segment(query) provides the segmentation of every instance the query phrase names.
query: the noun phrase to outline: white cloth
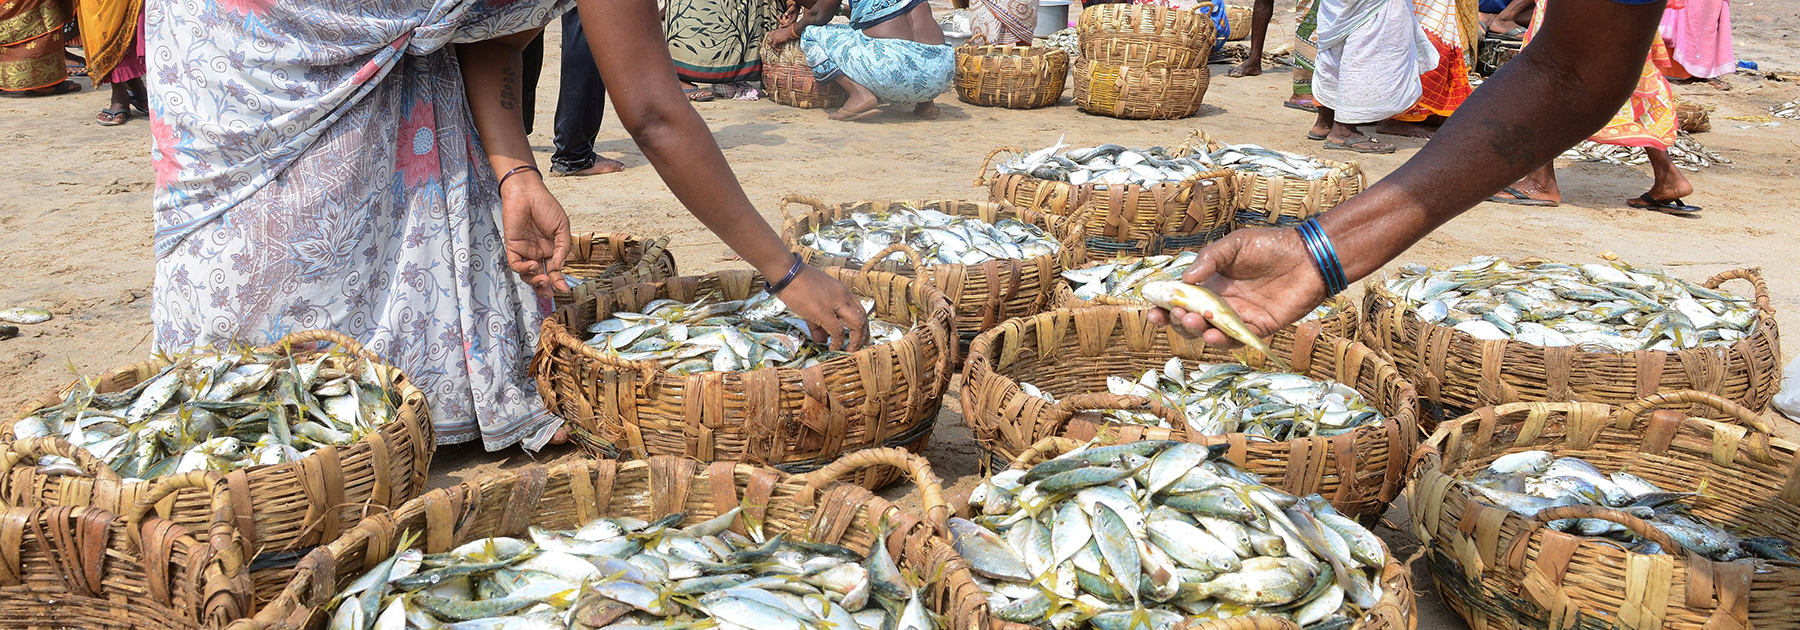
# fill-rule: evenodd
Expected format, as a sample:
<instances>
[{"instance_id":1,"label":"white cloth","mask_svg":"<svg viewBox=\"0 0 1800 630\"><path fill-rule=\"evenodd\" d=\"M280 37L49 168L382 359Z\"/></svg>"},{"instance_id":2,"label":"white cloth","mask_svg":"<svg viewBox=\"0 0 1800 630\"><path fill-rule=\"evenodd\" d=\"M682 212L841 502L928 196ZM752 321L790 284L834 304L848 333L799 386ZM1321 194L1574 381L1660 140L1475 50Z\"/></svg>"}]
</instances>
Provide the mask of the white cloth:
<instances>
[{"instance_id":1,"label":"white cloth","mask_svg":"<svg viewBox=\"0 0 1800 630\"><path fill-rule=\"evenodd\" d=\"M1313 81L1313 93L1316 100L1335 111L1335 122L1346 124L1365 124L1377 122L1407 111L1422 95L1421 75L1437 67L1438 54L1415 17L1412 0L1320 0L1318 16L1318 51Z\"/></svg>"}]
</instances>

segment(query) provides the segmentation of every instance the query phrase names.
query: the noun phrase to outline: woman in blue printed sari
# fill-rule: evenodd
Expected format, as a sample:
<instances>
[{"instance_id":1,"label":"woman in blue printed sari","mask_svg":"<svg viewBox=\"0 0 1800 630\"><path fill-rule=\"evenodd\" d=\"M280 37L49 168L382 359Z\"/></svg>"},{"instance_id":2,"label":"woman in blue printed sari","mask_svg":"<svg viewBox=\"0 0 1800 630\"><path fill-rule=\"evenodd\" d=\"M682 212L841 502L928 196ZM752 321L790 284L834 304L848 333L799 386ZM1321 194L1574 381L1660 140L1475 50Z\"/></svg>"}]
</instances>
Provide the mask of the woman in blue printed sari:
<instances>
[{"instance_id":1,"label":"woman in blue printed sari","mask_svg":"<svg viewBox=\"0 0 1800 630\"><path fill-rule=\"evenodd\" d=\"M881 101L914 107L914 114L930 120L940 113L933 100L950 86L955 74L954 51L944 42L942 30L932 17L927 0L856 0L850 3L850 25L829 25L843 0L799 0L807 8L802 12L790 11L790 24L769 36L778 45L798 39L818 82L835 82L846 90L848 98L844 106L830 117L835 120L858 120L880 114L876 108Z\"/></svg>"}]
</instances>

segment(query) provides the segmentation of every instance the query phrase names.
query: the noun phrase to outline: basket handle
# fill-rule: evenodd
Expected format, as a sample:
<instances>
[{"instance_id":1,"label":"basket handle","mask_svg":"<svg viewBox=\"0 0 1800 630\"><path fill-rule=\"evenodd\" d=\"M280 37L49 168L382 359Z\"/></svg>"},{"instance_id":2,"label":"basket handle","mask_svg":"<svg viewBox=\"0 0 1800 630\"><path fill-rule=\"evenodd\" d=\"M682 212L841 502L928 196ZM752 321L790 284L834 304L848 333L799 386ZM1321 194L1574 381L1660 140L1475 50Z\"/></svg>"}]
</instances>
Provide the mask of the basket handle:
<instances>
[{"instance_id":1,"label":"basket handle","mask_svg":"<svg viewBox=\"0 0 1800 630\"><path fill-rule=\"evenodd\" d=\"M806 205L823 214L828 211L827 205L823 200L813 197L796 194L790 194L783 197L781 207L784 229L792 221L790 213L790 205Z\"/></svg>"},{"instance_id":2,"label":"basket handle","mask_svg":"<svg viewBox=\"0 0 1800 630\"><path fill-rule=\"evenodd\" d=\"M1091 410L1147 411L1161 417L1175 427L1185 428L1185 418L1161 403L1142 396L1112 394L1108 393L1084 393L1070 396L1056 403L1045 418L1057 433L1079 412Z\"/></svg>"},{"instance_id":3,"label":"basket handle","mask_svg":"<svg viewBox=\"0 0 1800 630\"><path fill-rule=\"evenodd\" d=\"M1050 436L1041 439L1016 457L1010 465L1012 469L1024 470L1029 468L1037 459L1048 459L1068 452L1080 447L1082 443L1071 438L1056 436Z\"/></svg>"},{"instance_id":4,"label":"basket handle","mask_svg":"<svg viewBox=\"0 0 1800 630\"><path fill-rule=\"evenodd\" d=\"M926 508L928 521L938 533L948 539L947 519L951 509L944 496L941 481L931 469L928 461L923 457L900 448L891 447L860 450L849 453L815 471L797 476L805 484L794 498L802 508L814 506L818 494L823 487L854 471L881 465L891 466L905 472L919 488L922 505Z\"/></svg>"},{"instance_id":5,"label":"basket handle","mask_svg":"<svg viewBox=\"0 0 1800 630\"><path fill-rule=\"evenodd\" d=\"M1708 407L1727 416L1736 423L1763 434L1772 435L1774 430L1758 414L1735 402L1713 393L1692 390L1659 393L1619 407L1614 416L1617 424L1627 426L1627 422L1659 409L1697 405Z\"/></svg>"},{"instance_id":6,"label":"basket handle","mask_svg":"<svg viewBox=\"0 0 1800 630\"><path fill-rule=\"evenodd\" d=\"M972 186L977 187L983 187L991 185L994 179L986 177L988 170L992 165L995 158L1003 152L1021 153L1025 150L1015 147L997 147L991 151L984 160L983 164L979 170ZM996 177L999 175L996 170Z\"/></svg>"},{"instance_id":7,"label":"basket handle","mask_svg":"<svg viewBox=\"0 0 1800 630\"><path fill-rule=\"evenodd\" d=\"M361 358L381 363L385 362L381 357L363 347L359 342L347 335L331 330L316 329L296 332L287 335L276 342L257 350L261 352L274 352L297 345L320 341L330 342L348 353Z\"/></svg>"},{"instance_id":8,"label":"basket handle","mask_svg":"<svg viewBox=\"0 0 1800 630\"><path fill-rule=\"evenodd\" d=\"M914 276L934 289L939 289L936 279L934 274L927 271L920 253L914 248L904 243L894 243L862 263L862 270L873 270L876 264L895 253L903 253L913 266Z\"/></svg>"},{"instance_id":9,"label":"basket handle","mask_svg":"<svg viewBox=\"0 0 1800 630\"><path fill-rule=\"evenodd\" d=\"M1654 542L1663 548L1666 554L1685 549L1663 532L1645 521L1622 511L1591 505L1567 505L1548 508L1540 511L1527 521L1526 533L1515 539L1513 545L1524 544L1530 537L1530 533L1552 521L1570 519L1592 519L1608 521L1625 527L1636 535Z\"/></svg>"},{"instance_id":10,"label":"basket handle","mask_svg":"<svg viewBox=\"0 0 1800 630\"><path fill-rule=\"evenodd\" d=\"M73 460L81 470L100 480L119 481L120 477L104 463L84 448L77 447L57 435L22 439L5 446L0 452L0 489L11 484L13 469L23 461L29 466L35 466L38 459L49 454Z\"/></svg>"},{"instance_id":11,"label":"basket handle","mask_svg":"<svg viewBox=\"0 0 1800 630\"><path fill-rule=\"evenodd\" d=\"M1754 300L1758 308L1768 315L1775 315L1775 310L1771 304L1766 283L1758 269L1750 268L1724 271L1703 282L1702 286L1711 289L1717 289L1726 281L1736 279L1744 280L1752 284L1754 292Z\"/></svg>"},{"instance_id":12,"label":"basket handle","mask_svg":"<svg viewBox=\"0 0 1800 630\"><path fill-rule=\"evenodd\" d=\"M166 476L143 482L151 485L151 489L126 510L126 518L128 539L134 547L141 549L140 523L156 504L182 489L198 489L208 492L211 500L209 510L212 515L208 524L208 541L222 560L228 573L233 572L244 566L243 541L234 524L236 520L229 488L221 475L208 471L193 471L186 473Z\"/></svg>"}]
</instances>

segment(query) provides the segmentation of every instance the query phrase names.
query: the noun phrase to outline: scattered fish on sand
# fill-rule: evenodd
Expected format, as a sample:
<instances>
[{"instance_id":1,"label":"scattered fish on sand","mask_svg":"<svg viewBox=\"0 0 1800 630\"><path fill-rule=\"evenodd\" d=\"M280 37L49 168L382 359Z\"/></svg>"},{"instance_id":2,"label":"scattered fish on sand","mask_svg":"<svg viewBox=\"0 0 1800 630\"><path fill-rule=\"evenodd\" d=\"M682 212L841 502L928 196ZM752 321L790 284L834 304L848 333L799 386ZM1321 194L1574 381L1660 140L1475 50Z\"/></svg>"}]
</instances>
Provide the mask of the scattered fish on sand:
<instances>
[{"instance_id":1,"label":"scattered fish on sand","mask_svg":"<svg viewBox=\"0 0 1800 630\"><path fill-rule=\"evenodd\" d=\"M13 324L37 324L51 320L53 316L51 312L46 309L37 307L14 307L0 310L0 322L5 322Z\"/></svg>"}]
</instances>

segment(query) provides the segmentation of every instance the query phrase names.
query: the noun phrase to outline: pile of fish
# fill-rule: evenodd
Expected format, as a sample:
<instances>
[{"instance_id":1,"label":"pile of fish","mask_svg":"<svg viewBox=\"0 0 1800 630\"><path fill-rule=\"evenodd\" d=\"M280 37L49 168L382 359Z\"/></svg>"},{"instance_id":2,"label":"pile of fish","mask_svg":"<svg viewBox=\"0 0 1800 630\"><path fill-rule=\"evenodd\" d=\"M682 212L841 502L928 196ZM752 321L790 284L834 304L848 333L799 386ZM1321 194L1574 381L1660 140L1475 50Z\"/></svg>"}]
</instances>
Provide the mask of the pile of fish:
<instances>
[{"instance_id":1,"label":"pile of fish","mask_svg":"<svg viewBox=\"0 0 1800 630\"><path fill-rule=\"evenodd\" d=\"M1466 482L1475 499L1530 518L1547 508L1572 505L1600 506L1626 512L1645 521L1688 550L1724 562L1751 557L1788 562L1800 562L1792 554L1792 542L1776 537L1741 538L1691 513L1690 507L1682 502L1704 493L1706 485L1702 479L1697 493L1670 492L1623 470L1605 474L1585 459L1569 457L1557 458L1545 451L1535 450L1503 455ZM1618 523L1599 519L1564 519L1548 522L1547 526L1562 532L1611 540L1629 551L1646 554L1671 552L1648 540L1640 538Z\"/></svg>"},{"instance_id":2,"label":"pile of fish","mask_svg":"<svg viewBox=\"0 0 1800 630\"><path fill-rule=\"evenodd\" d=\"M1367 424L1380 422L1383 416L1352 388L1337 382L1316 380L1300 374L1258 371L1241 364L1196 364L1192 371L1184 371L1181 359L1172 357L1161 369L1149 369L1135 379L1108 375L1107 388L1110 394L1144 397L1183 413L1186 425L1203 436L1243 433L1277 442L1312 436L1336 436ZM1166 421L1152 413L1110 410L1102 415L1117 422L1171 428ZM1023 392L1055 402L1055 398L1030 383L1020 383Z\"/></svg>"},{"instance_id":3,"label":"pile of fish","mask_svg":"<svg viewBox=\"0 0 1800 630\"><path fill-rule=\"evenodd\" d=\"M731 372L752 370L766 366L806 368L847 354L812 341L807 323L787 310L785 304L764 290L745 300L723 301L716 294L688 303L663 298L646 303L640 312L614 312L610 318L591 325L586 331L594 336L585 343L605 353L632 361L653 361L670 374L683 375L712 371ZM871 316L869 346L892 342L901 339L907 330ZM864 300L864 312L872 312L873 300Z\"/></svg>"},{"instance_id":4,"label":"pile of fish","mask_svg":"<svg viewBox=\"0 0 1800 630\"><path fill-rule=\"evenodd\" d=\"M1800 100L1794 100L1770 108L1771 115L1779 118L1800 119Z\"/></svg>"},{"instance_id":5,"label":"pile of fish","mask_svg":"<svg viewBox=\"0 0 1800 630\"><path fill-rule=\"evenodd\" d=\"M1075 28L1065 28L1049 36L1045 41L1048 46L1062 49L1068 53L1072 59L1079 56L1079 39Z\"/></svg>"},{"instance_id":6,"label":"pile of fish","mask_svg":"<svg viewBox=\"0 0 1800 630\"><path fill-rule=\"evenodd\" d=\"M472 541L446 553L427 555L410 548L385 560L339 592L328 630L691 630L933 630L934 622L913 576L899 569L884 545L875 545L868 557L841 546L762 536L760 527L748 527L749 537L729 530L740 519L741 507L716 518L677 530L682 513L651 522L628 518L600 518L570 532L529 527L529 541L500 537Z\"/></svg>"},{"instance_id":7,"label":"pile of fish","mask_svg":"<svg viewBox=\"0 0 1800 630\"><path fill-rule=\"evenodd\" d=\"M1071 283L1075 297L1084 300L1091 300L1102 295L1126 299L1142 299L1141 286L1151 281L1177 279L1198 257L1197 252L1183 252L1175 255L1161 255L1124 259L1062 272L1062 276Z\"/></svg>"},{"instance_id":8,"label":"pile of fish","mask_svg":"<svg viewBox=\"0 0 1800 630\"><path fill-rule=\"evenodd\" d=\"M1516 264L1483 255L1466 264L1436 271L1414 264L1407 265L1384 285L1427 323L1449 326L1483 340L1510 339L1547 347L1577 346L1594 352L1629 352L1642 349L1671 351L1703 346L1729 344L1747 337L1759 319L1754 301L1676 278L1654 270L1636 268L1623 263L1574 265L1530 259Z\"/></svg>"},{"instance_id":9,"label":"pile of fish","mask_svg":"<svg viewBox=\"0 0 1800 630\"><path fill-rule=\"evenodd\" d=\"M1382 597L1379 575L1388 558L1380 539L1316 495L1301 500L1264 485L1258 478L1233 467L1207 446L1147 440L1114 446L1084 447L1022 471L1005 471L981 483L969 497L975 520L951 519L954 544L989 597L990 612L1004 620L1055 630L1169 630L1185 624L1252 615L1281 616L1308 630L1346 629Z\"/></svg>"},{"instance_id":10,"label":"pile of fish","mask_svg":"<svg viewBox=\"0 0 1800 630\"><path fill-rule=\"evenodd\" d=\"M1644 148L1604 144L1586 140L1562 154L1561 158L1576 161L1593 161L1617 165L1640 165L1649 163ZM1677 131L1677 141L1668 150L1672 162L1679 168L1691 171L1720 164L1731 164L1732 161L1706 148L1685 131Z\"/></svg>"},{"instance_id":11,"label":"pile of fish","mask_svg":"<svg viewBox=\"0 0 1800 630\"><path fill-rule=\"evenodd\" d=\"M1002 219L992 224L970 217L951 215L934 210L903 208L895 211L874 213L858 212L829 224L820 225L798 239L801 245L832 255L849 257L853 262L862 263L894 244L906 244L918 251L926 264L952 264L973 265L993 260L1023 260L1057 253L1061 246L1040 227L1010 218Z\"/></svg>"},{"instance_id":12,"label":"pile of fish","mask_svg":"<svg viewBox=\"0 0 1800 630\"><path fill-rule=\"evenodd\" d=\"M1024 173L1036 179L1065 182L1078 186L1089 184L1150 186L1162 183L1179 183L1196 174L1215 170L1204 154L1173 155L1162 147L1134 149L1113 144L1071 149L1059 139L1056 144L1027 155L1013 155L996 166L998 174Z\"/></svg>"},{"instance_id":13,"label":"pile of fish","mask_svg":"<svg viewBox=\"0 0 1800 630\"><path fill-rule=\"evenodd\" d=\"M378 379L379 370L369 361L330 351L311 358L240 350L221 352L197 349L173 359L170 365L126 391L97 393L91 380L78 382L58 405L38 410L13 424L15 438L58 436L86 450L126 479L146 479L198 470L224 472L257 465L279 464L303 459L319 447L353 444L396 417L397 395ZM39 464L80 475L72 461L50 455ZM353 374L330 366L326 364L361 366Z\"/></svg>"},{"instance_id":14,"label":"pile of fish","mask_svg":"<svg viewBox=\"0 0 1800 630\"><path fill-rule=\"evenodd\" d=\"M0 309L0 322L5 322L0 324L0 340L16 337L20 331L16 324L28 325L42 323L52 319L52 315L48 310L37 307L14 307L12 308Z\"/></svg>"},{"instance_id":15,"label":"pile of fish","mask_svg":"<svg viewBox=\"0 0 1800 630\"><path fill-rule=\"evenodd\" d=\"M1333 168L1315 157L1267 149L1255 144L1232 145L1226 144L1207 155L1211 164L1234 170L1251 172L1268 177L1296 177L1308 180L1324 179L1333 173Z\"/></svg>"}]
</instances>

